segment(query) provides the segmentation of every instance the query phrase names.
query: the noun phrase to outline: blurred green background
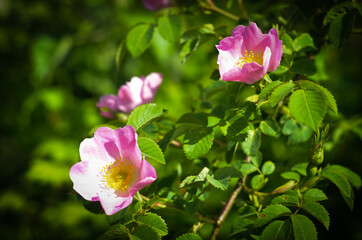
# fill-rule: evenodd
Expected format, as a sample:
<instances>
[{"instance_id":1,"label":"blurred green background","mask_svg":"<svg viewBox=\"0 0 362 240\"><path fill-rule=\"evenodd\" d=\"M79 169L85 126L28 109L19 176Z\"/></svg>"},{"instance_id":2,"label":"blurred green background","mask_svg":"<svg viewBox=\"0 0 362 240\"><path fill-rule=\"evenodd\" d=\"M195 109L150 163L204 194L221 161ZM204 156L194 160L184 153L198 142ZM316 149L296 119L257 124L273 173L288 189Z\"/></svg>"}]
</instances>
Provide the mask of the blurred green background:
<instances>
[{"instance_id":1,"label":"blurred green background","mask_svg":"<svg viewBox=\"0 0 362 240\"><path fill-rule=\"evenodd\" d=\"M209 75L216 67L217 52L214 45L219 43L217 38L211 39L199 47L184 64L180 64L180 45L168 43L156 32L150 48L139 58L135 59L129 54L125 55L119 67L115 65L117 49L131 27L138 22L155 22L155 17L163 12L151 12L144 8L140 0L86 0L82 1L66 0L40 0L36 1L16 0L0 0L1 107L0 168L0 239L95 239L109 228L106 216L93 214L85 210L74 192L68 175L70 167L79 160L78 149L80 143L94 126L107 121L99 115L95 105L99 97L105 94L115 94L120 85L134 76L146 75L152 72L163 72L164 80L154 101L169 110L169 117L175 119L192 108L199 96L199 87L210 85ZM361 139L362 135L361 105L362 101L361 66L362 60L361 31L352 32L349 42L340 50L328 45L323 50L324 57L321 68L321 84L329 88L336 98L340 113L338 117L327 117L331 122L331 141L327 147L326 158L328 162L344 165L362 175ZM341 238L362 239L361 200L361 191L356 193L355 210L351 213L336 189L331 186L327 192L329 199L325 204L331 215L331 228L329 232L318 227L320 239ZM273 1L261 1L255 5L250 1L245 1L246 10L263 15L258 19L267 26L278 21L278 16L265 6L279 6ZM185 29L211 22L216 26L227 24L233 27L236 23L219 15L198 13L183 24ZM298 147L279 145L276 150L291 155L297 151ZM176 151L173 161L184 158L181 151ZM355 24L361 29L360 18Z\"/></svg>"}]
</instances>

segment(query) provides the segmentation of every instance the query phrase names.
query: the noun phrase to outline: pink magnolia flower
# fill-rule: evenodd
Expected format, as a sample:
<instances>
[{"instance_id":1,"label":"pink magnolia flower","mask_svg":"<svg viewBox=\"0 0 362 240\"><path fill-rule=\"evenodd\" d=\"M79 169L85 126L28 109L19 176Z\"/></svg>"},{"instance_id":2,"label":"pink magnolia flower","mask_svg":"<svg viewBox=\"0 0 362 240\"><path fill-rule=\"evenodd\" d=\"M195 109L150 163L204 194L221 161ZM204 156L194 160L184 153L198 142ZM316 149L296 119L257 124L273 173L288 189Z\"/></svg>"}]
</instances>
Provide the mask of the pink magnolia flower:
<instances>
[{"instance_id":1,"label":"pink magnolia flower","mask_svg":"<svg viewBox=\"0 0 362 240\"><path fill-rule=\"evenodd\" d=\"M282 41L278 39L278 34L275 28L271 29L268 34L263 34L253 21L248 27L241 25L234 28L232 35L221 40L219 45L216 46L219 52L217 63L219 64L219 71L222 80L244 82L248 84L251 84L259 80L268 72L275 71L278 66L279 66L282 55Z\"/></svg>"},{"instance_id":2,"label":"pink magnolia flower","mask_svg":"<svg viewBox=\"0 0 362 240\"><path fill-rule=\"evenodd\" d=\"M105 127L98 128L94 134L94 137L85 139L80 145L80 152L81 162L76 163L70 170L70 177L74 184L73 188L85 199L91 201L99 201L107 215L111 215L128 206L131 202L136 192L157 179L156 171L142 156L139 148L137 144L137 134L132 126L127 125L123 128L119 128L115 130Z\"/></svg>"},{"instance_id":3,"label":"pink magnolia flower","mask_svg":"<svg viewBox=\"0 0 362 240\"><path fill-rule=\"evenodd\" d=\"M100 98L99 102L97 103L97 107L100 108L102 115L109 118L113 118L114 117L113 113L118 112L130 113L133 109L140 105L148 103L152 101L159 87L162 82L162 74L158 73L152 73L145 77L132 77L131 80L124 85L119 88L118 92L118 96L112 95L106 95Z\"/></svg>"},{"instance_id":4,"label":"pink magnolia flower","mask_svg":"<svg viewBox=\"0 0 362 240\"><path fill-rule=\"evenodd\" d=\"M150 10L155 11L168 7L172 5L171 0L142 0L143 3L146 8Z\"/></svg>"}]
</instances>

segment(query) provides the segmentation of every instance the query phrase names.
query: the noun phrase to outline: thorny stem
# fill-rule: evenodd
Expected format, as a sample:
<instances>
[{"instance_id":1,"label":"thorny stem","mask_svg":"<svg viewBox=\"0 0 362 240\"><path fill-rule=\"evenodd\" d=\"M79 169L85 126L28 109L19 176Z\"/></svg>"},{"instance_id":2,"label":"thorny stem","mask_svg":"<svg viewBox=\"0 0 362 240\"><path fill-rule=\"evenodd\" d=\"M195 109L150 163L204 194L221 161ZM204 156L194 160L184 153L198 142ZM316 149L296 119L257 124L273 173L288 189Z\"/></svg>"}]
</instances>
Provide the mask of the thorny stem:
<instances>
[{"instance_id":1,"label":"thorny stem","mask_svg":"<svg viewBox=\"0 0 362 240\"><path fill-rule=\"evenodd\" d=\"M214 225L214 228L210 239L213 240L215 240L219 232L221 227L230 211L238 195L242 189L243 187L243 180L244 179L240 178L236 185L234 190L230 196L220 215L219 216Z\"/></svg>"},{"instance_id":2,"label":"thorny stem","mask_svg":"<svg viewBox=\"0 0 362 240\"><path fill-rule=\"evenodd\" d=\"M238 21L239 19L239 17L224 10L218 7L214 4L212 0L207 0L207 1L209 5L204 7L206 8L206 9L214 11L219 13L231 19Z\"/></svg>"},{"instance_id":3,"label":"thorny stem","mask_svg":"<svg viewBox=\"0 0 362 240\"><path fill-rule=\"evenodd\" d=\"M178 208L171 204L167 203L166 204L156 201L153 206L156 207L168 209L176 213L182 214L183 215L187 217L193 218L205 223L214 224L216 220L212 219L211 219L201 213L202 212L197 211L197 214L193 215L186 212L181 209ZM151 200L147 197L141 194L140 195L144 200L148 201Z\"/></svg>"}]
</instances>

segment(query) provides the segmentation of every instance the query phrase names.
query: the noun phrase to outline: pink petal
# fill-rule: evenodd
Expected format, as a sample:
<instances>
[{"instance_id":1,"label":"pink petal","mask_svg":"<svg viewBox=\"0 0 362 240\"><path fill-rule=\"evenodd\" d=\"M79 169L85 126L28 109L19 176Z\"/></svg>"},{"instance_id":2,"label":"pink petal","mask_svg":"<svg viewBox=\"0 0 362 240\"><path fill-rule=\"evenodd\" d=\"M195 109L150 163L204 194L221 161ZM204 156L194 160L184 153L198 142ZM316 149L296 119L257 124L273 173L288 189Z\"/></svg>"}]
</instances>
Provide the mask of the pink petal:
<instances>
[{"instance_id":1,"label":"pink petal","mask_svg":"<svg viewBox=\"0 0 362 240\"><path fill-rule=\"evenodd\" d=\"M80 157L82 161L93 162L96 164L104 165L112 161L114 159L108 155L104 148L105 147L100 147L100 145L96 142L94 138L87 138L82 141L80 145Z\"/></svg>"},{"instance_id":2,"label":"pink petal","mask_svg":"<svg viewBox=\"0 0 362 240\"><path fill-rule=\"evenodd\" d=\"M171 0L142 0L143 3L146 8L150 10L155 11L165 8L169 6L171 6Z\"/></svg>"},{"instance_id":3,"label":"pink petal","mask_svg":"<svg viewBox=\"0 0 362 240\"><path fill-rule=\"evenodd\" d=\"M220 41L220 45L216 46L219 52L219 54L217 62L219 64L219 68L220 74L223 80L225 80L222 76L227 72L233 69L234 68L236 63L241 55L241 53L244 49L242 36L236 36L234 37L227 37Z\"/></svg>"},{"instance_id":4,"label":"pink petal","mask_svg":"<svg viewBox=\"0 0 362 240\"><path fill-rule=\"evenodd\" d=\"M151 164L145 160L142 160L142 162L139 168L139 181L135 184L133 185L129 191L130 195L133 196L134 196L135 193L144 187L150 184L156 180L157 179L157 175L155 170Z\"/></svg>"},{"instance_id":5,"label":"pink petal","mask_svg":"<svg viewBox=\"0 0 362 240\"><path fill-rule=\"evenodd\" d=\"M100 161L104 161L108 163L113 162L114 159L119 159L121 155L120 150L120 146L118 137L116 132L117 131L107 127L100 127L95 131L93 139L100 154L100 159L97 160Z\"/></svg>"},{"instance_id":6,"label":"pink petal","mask_svg":"<svg viewBox=\"0 0 362 240\"><path fill-rule=\"evenodd\" d=\"M233 37L238 35L243 36L244 32L245 31L247 27L242 25L239 25L233 29L231 36L233 36Z\"/></svg>"},{"instance_id":7,"label":"pink petal","mask_svg":"<svg viewBox=\"0 0 362 240\"><path fill-rule=\"evenodd\" d=\"M138 136L135 130L132 126L128 125L124 126L126 127L116 129L117 139L119 139L119 141L120 151L123 158L129 161L138 169L141 163L142 159L142 155L137 143L137 138Z\"/></svg>"},{"instance_id":8,"label":"pink petal","mask_svg":"<svg viewBox=\"0 0 362 240\"><path fill-rule=\"evenodd\" d=\"M142 104L141 94L141 90L143 85L143 81L141 78L137 77L133 77L130 81L131 82L127 82L126 85L121 86L121 87L118 92L119 103L118 108L122 111L127 113L131 112L134 108Z\"/></svg>"},{"instance_id":9,"label":"pink petal","mask_svg":"<svg viewBox=\"0 0 362 240\"><path fill-rule=\"evenodd\" d=\"M262 33L262 32L253 21L252 23L251 21L250 25L243 30L241 35L245 42L244 43L247 50L254 50L257 45L267 37L267 35ZM236 32L241 32L240 30Z\"/></svg>"},{"instance_id":10,"label":"pink petal","mask_svg":"<svg viewBox=\"0 0 362 240\"><path fill-rule=\"evenodd\" d=\"M102 96L97 104L97 107L100 108L106 108L112 111L117 111L118 101L118 100L117 96L110 94L111 95L106 95Z\"/></svg>"},{"instance_id":11,"label":"pink petal","mask_svg":"<svg viewBox=\"0 0 362 240\"><path fill-rule=\"evenodd\" d=\"M280 64L283 52L282 51L282 42L283 41L279 40L277 30L274 28L272 28L269 32L269 34L268 34L271 40L270 48L272 57L271 60L268 70L270 72L275 71L276 69Z\"/></svg>"},{"instance_id":12,"label":"pink petal","mask_svg":"<svg viewBox=\"0 0 362 240\"><path fill-rule=\"evenodd\" d=\"M114 119L115 118L114 114L113 114L110 112L105 111L101 111L100 114L105 117L110 119Z\"/></svg>"},{"instance_id":13,"label":"pink petal","mask_svg":"<svg viewBox=\"0 0 362 240\"><path fill-rule=\"evenodd\" d=\"M162 74L158 73L150 73L144 80L144 81L141 92L142 104L148 103L152 101L159 87L162 82Z\"/></svg>"},{"instance_id":14,"label":"pink petal","mask_svg":"<svg viewBox=\"0 0 362 240\"><path fill-rule=\"evenodd\" d=\"M107 215L112 215L126 207L130 205L133 199L133 197L129 196L125 197L121 197L109 191L103 191L99 193L99 200L101 204L103 209Z\"/></svg>"},{"instance_id":15,"label":"pink petal","mask_svg":"<svg viewBox=\"0 0 362 240\"><path fill-rule=\"evenodd\" d=\"M242 68L238 67L236 67L233 69L225 73L222 77L223 80L228 81L235 81L244 82L248 84L251 84L261 79L265 74L263 67L258 64L254 62L250 63L246 63Z\"/></svg>"},{"instance_id":16,"label":"pink petal","mask_svg":"<svg viewBox=\"0 0 362 240\"><path fill-rule=\"evenodd\" d=\"M91 166L93 165L89 162L84 161L76 163L71 169L70 172L70 178L72 181L74 185L73 186L74 190L78 192L83 198L90 201L94 201L98 200L98 196L97 193L99 190L99 181L97 175L97 170L96 172L97 167Z\"/></svg>"}]
</instances>

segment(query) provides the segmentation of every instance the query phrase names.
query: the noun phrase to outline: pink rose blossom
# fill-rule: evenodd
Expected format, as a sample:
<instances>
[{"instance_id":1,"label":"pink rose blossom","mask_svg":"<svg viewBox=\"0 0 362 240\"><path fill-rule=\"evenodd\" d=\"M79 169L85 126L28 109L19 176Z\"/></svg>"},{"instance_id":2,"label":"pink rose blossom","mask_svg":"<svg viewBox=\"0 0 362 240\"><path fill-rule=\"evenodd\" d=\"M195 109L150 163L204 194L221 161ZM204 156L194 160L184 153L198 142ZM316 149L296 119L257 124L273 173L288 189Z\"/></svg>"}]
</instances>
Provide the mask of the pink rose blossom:
<instances>
[{"instance_id":1,"label":"pink rose blossom","mask_svg":"<svg viewBox=\"0 0 362 240\"><path fill-rule=\"evenodd\" d=\"M168 7L172 5L171 0L142 0L143 3L146 8L150 10L155 11Z\"/></svg>"},{"instance_id":2,"label":"pink rose blossom","mask_svg":"<svg viewBox=\"0 0 362 240\"><path fill-rule=\"evenodd\" d=\"M268 34L263 34L253 21L248 27L241 25L234 28L232 35L221 40L219 45L216 46L219 52L218 61L221 79L225 81L236 81L251 84L259 80L268 72L275 71L278 66L279 66L282 55L282 41L278 39L278 34L275 28L271 29Z\"/></svg>"},{"instance_id":3,"label":"pink rose blossom","mask_svg":"<svg viewBox=\"0 0 362 240\"><path fill-rule=\"evenodd\" d=\"M125 84L126 85L121 86L118 92L118 96L112 95L106 95L100 98L99 102L97 103L97 107L100 108L102 115L109 118L113 118L114 117L113 113L118 112L130 113L132 110L138 106L148 103L152 101L159 87L162 82L162 74L158 73L152 73L145 77L132 77L130 81Z\"/></svg>"},{"instance_id":4,"label":"pink rose blossom","mask_svg":"<svg viewBox=\"0 0 362 240\"><path fill-rule=\"evenodd\" d=\"M98 128L94 134L94 137L85 139L80 145L80 152L81 162L76 163L70 170L70 177L74 184L73 188L85 199L91 201L99 201L107 215L111 215L128 206L131 202L136 192L157 179L156 171L142 156L139 148L137 144L137 135L133 127L128 125L123 128L119 128L115 130L105 127Z\"/></svg>"}]
</instances>

